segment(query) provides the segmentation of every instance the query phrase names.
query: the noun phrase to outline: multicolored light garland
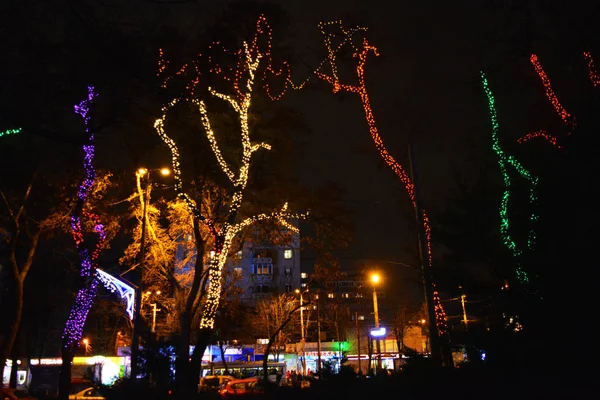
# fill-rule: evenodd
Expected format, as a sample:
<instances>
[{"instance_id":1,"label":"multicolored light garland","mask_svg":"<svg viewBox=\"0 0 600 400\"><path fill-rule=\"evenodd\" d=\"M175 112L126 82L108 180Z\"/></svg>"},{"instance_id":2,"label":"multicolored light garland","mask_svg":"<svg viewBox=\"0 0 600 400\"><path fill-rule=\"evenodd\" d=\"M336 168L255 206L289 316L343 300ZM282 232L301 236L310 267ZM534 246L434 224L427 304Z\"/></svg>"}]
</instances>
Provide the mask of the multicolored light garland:
<instances>
[{"instance_id":1,"label":"multicolored light garland","mask_svg":"<svg viewBox=\"0 0 600 400\"><path fill-rule=\"evenodd\" d=\"M236 58L236 64L234 68L220 66L211 55L205 55L199 54L195 60L182 66L176 71L175 76L183 76L187 73L193 74L185 86L190 98L196 95L195 90L201 79L201 69L199 63L202 60L208 63L210 73L222 76L224 80L231 82L236 93L241 98L245 89L240 87L240 82L246 70L244 53L248 51L253 59L260 58L263 66L260 78L266 93L272 101L280 100L292 84L290 77L291 73L289 63L283 60L279 69L273 68L272 51L272 30L265 16L260 15L256 24L256 33L250 45L244 45L244 49L232 52L224 48L218 40L207 47L209 52L218 47L223 54L227 54ZM158 76L165 74L169 63L164 57L164 50L159 48ZM279 77L283 85L280 93L275 94L269 82L270 77ZM161 86L165 89L174 76L165 75ZM261 38L265 38L265 44L261 46Z\"/></svg>"},{"instance_id":2,"label":"multicolored light garland","mask_svg":"<svg viewBox=\"0 0 600 400\"><path fill-rule=\"evenodd\" d=\"M367 30L360 27L345 30L341 21L334 22L320 23L319 27L323 36L328 55L331 72L331 76L327 75L319 70L314 72L317 76L331 84L334 93L342 91L355 93L360 96L366 119L374 144L385 162L400 179L404 186L414 207L416 208L415 188L411 178L403 167L387 150L379 134L374 115L371 106L365 80L365 65L368 55L371 51L375 56L379 55L377 48L369 44L366 37L363 41L362 48L357 48L354 44L351 37L355 32ZM355 51L354 57L359 59L356 69L358 81L357 85L340 84L336 60L337 54L344 43L350 43ZM429 267L432 263L431 234L430 222L425 210L422 210ZM438 298L437 303L434 295L434 307L436 314L437 327L440 334L448 332L439 321L446 321L445 313L441 314L443 308ZM344 38L338 46L334 48L332 40L336 35L325 31L332 25L339 27Z\"/></svg>"},{"instance_id":3,"label":"multicolored light garland","mask_svg":"<svg viewBox=\"0 0 600 400\"><path fill-rule=\"evenodd\" d=\"M508 173L508 167L512 167L518 174L530 183L529 201L532 208L535 206L537 199L536 191L538 178L525 168L512 156L506 154L500 146L499 137L499 125L495 105L495 99L489 87L488 81L482 70L481 75L483 87L488 99L488 103L492 125L492 146L499 158L499 164L505 185L505 189L502 198L500 210L501 222L500 228L504 243L511 251L517 262L516 273L520 282L525 283L529 282L529 278L526 272L522 268L520 260L526 250L531 250L535 242L535 231L533 226L538 219L538 215L532 210L529 218L532 225L530 229L527 241L525 245L518 245L510 232L510 224L508 214L508 204L510 196L511 183L511 179Z\"/></svg>"},{"instance_id":4,"label":"multicolored light garland","mask_svg":"<svg viewBox=\"0 0 600 400\"><path fill-rule=\"evenodd\" d=\"M78 191L78 199L71 218L72 235L80 258L80 275L87 283L78 291L75 302L71 310L63 332L63 346L68 347L73 345L77 346L81 340L86 319L95 299L99 282L96 271L96 260L104 244L106 233L98 215L83 210L88 196L96 177L96 173L93 164L95 146L94 141L94 134L90 131L89 124L90 119L89 110L91 104L96 95L93 87L88 87L88 97L73 107L75 112L80 115L83 119L88 141L83 145L84 155L83 165L86 175ZM96 243L94 249L91 253L85 246L84 240L83 225L81 215L92 220L94 225L94 232L99 235L99 239Z\"/></svg>"},{"instance_id":5,"label":"multicolored light garland","mask_svg":"<svg viewBox=\"0 0 600 400\"><path fill-rule=\"evenodd\" d=\"M298 229L286 220L306 218L307 214L291 213L287 211L288 206L286 202L280 210L267 214L260 214L237 222L238 211L242 203L244 193L248 180L248 176L252 155L260 149L271 150L270 144L262 143L252 143L248 123L248 118L257 70L262 59L269 59L266 71L273 71L270 66L270 47L271 38L270 27L267 31L269 44L265 54L260 52L258 46L258 37L264 33L263 24L268 26L262 15L257 24L257 32L251 46L243 42L243 50L236 52L240 57L235 71L231 80L235 94L228 95L217 92L214 88L208 88L211 95L229 103L239 118L242 153L239 170L235 171L222 156L219 145L211 125L206 104L201 100L192 99L188 101L198 106L203 126L212 150L221 169L234 187L228 210L228 219L218 228L213 221L203 216L193 199L184 191L181 176L180 157L177 143L166 134L164 125L168 110L179 101L175 99L162 108L162 116L154 123L158 134L171 151L173 172L176 192L180 198L184 200L194 216L208 227L214 238L214 254L209 264L207 297L203 306L200 324L201 329L213 329L222 290L222 270L225 265L233 239L241 230L249 225L262 220L274 219L289 229L297 232ZM191 94L199 79L197 75L189 89ZM166 63L163 59L159 63L159 71L164 71ZM280 99L281 95L271 97ZM183 70L190 68L184 65ZM163 82L164 87L168 79ZM242 79L246 80L242 86Z\"/></svg>"},{"instance_id":6,"label":"multicolored light garland","mask_svg":"<svg viewBox=\"0 0 600 400\"><path fill-rule=\"evenodd\" d=\"M0 131L0 137L7 135L16 134L20 132L21 132L22 128L19 128L15 129L9 129L4 131Z\"/></svg>"}]
</instances>

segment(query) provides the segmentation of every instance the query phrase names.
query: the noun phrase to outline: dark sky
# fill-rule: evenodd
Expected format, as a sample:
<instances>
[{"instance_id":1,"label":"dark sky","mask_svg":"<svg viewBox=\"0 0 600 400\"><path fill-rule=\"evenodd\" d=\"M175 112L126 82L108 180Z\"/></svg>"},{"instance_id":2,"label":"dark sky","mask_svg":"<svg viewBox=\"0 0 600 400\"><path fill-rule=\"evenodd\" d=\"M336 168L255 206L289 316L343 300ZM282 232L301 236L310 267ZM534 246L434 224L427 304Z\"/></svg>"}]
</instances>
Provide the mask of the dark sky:
<instances>
[{"instance_id":1,"label":"dark sky","mask_svg":"<svg viewBox=\"0 0 600 400\"><path fill-rule=\"evenodd\" d=\"M343 19L353 25L358 23L369 28L367 35L371 43L379 48L381 55L367 62L367 85L380 133L390 153L403 165L407 165L407 147L410 137L414 146L424 206L431 210L440 210L453 190L452 169L456 165L467 173L468 139L475 139L479 157L492 157L486 99L481 88L478 72L484 66L490 70L490 79L499 82L504 134L513 139L525 132L542 127L543 122L554 117L538 80L526 57L534 49L552 73L552 80L564 82L561 93L568 96L574 87L569 79L582 80L560 60L571 57L569 39L584 37L594 9L587 9L586 2L548 1L544 2L500 1L431 2L274 0L288 11L290 24L285 35L296 55L309 65L316 65L321 59L324 49L317 22ZM405 251L415 239L410 219L411 211L406 192L396 176L382 163L369 134L360 100L356 95L334 95L326 82L313 89L290 93L285 101L303 114L313 131L303 162L298 166L306 183L316 187L333 180L346 191L345 200L353 215L356 229L356 241L341 256L347 265L383 265L385 260L407 263L416 262ZM151 20L177 27L180 32L197 31L199 26L213 22L225 2L220 1L158 2L141 1L122 2L117 0L105 2L90 1L76 5L109 27L113 22L128 26L148 26ZM49 8L40 8L21 29L39 29L50 37L62 28L47 23L53 19ZM301 63L294 63L293 79L304 79L310 71ZM56 8L55 13L69 13L71 9L63 2L64 9Z\"/></svg>"}]
</instances>

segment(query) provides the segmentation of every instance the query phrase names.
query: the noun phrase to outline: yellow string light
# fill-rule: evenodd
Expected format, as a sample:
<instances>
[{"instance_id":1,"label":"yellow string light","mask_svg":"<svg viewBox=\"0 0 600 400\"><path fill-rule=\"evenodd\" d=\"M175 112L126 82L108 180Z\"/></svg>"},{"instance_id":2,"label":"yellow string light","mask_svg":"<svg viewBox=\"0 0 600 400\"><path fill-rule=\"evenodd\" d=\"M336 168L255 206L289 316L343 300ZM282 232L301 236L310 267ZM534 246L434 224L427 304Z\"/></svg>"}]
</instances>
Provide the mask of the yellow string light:
<instances>
[{"instance_id":1,"label":"yellow string light","mask_svg":"<svg viewBox=\"0 0 600 400\"><path fill-rule=\"evenodd\" d=\"M200 329L212 329L219 304L222 290L222 273L234 238L245 227L262 220L271 219L294 231L298 231L288 220L306 218L308 213L289 213L287 201L279 210L260 214L235 222L241 205L248 178L252 156L259 149L271 150L271 146L266 143L255 143L251 141L248 119L257 73L261 60L267 60L267 70L272 72L270 54L271 34L265 19L262 15L257 24L257 32L251 44L244 42L242 50L236 53L240 58L231 80L235 94L229 95L218 92L212 87L207 88L213 97L226 101L238 115L242 152L239 169L237 172L227 163L222 154L211 123L207 107L204 101L196 99L188 100L199 108L202 125L216 159L222 171L232 184L233 188L225 222L219 227L211 220L202 215L196 203L184 190L181 175L180 156L177 144L165 131L165 122L169 109L178 104L176 98L162 108L161 118L157 119L154 126L158 134L171 151L175 188L179 197L183 199L194 216L208 226L214 238L214 256L209 263L207 293L201 316ZM266 32L268 33L268 44L265 55L259 51L258 38ZM159 64L159 74L164 72L166 63L161 56ZM188 88L191 94L198 80L197 74ZM186 63L177 74L182 74L190 67ZM214 67L213 71L220 74L223 69ZM163 87L168 81L167 77L163 82ZM241 83L245 78L245 84Z\"/></svg>"}]
</instances>

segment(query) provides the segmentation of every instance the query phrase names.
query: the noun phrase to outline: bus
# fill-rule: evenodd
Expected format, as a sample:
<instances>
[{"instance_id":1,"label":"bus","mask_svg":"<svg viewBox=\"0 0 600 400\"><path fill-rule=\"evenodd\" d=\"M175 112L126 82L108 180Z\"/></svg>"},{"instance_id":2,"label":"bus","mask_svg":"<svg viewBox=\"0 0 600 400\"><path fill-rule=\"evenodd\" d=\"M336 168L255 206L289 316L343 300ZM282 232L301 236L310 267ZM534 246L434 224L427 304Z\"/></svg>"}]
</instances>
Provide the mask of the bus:
<instances>
[{"instance_id":1,"label":"bus","mask_svg":"<svg viewBox=\"0 0 600 400\"><path fill-rule=\"evenodd\" d=\"M231 375L238 379L253 377L263 377L263 361L250 361L248 362L227 362L227 375ZM285 362L280 362L268 361L269 380L276 381L277 375L285 378L287 370ZM202 364L201 377L212 375L225 375L225 365L221 362Z\"/></svg>"}]
</instances>

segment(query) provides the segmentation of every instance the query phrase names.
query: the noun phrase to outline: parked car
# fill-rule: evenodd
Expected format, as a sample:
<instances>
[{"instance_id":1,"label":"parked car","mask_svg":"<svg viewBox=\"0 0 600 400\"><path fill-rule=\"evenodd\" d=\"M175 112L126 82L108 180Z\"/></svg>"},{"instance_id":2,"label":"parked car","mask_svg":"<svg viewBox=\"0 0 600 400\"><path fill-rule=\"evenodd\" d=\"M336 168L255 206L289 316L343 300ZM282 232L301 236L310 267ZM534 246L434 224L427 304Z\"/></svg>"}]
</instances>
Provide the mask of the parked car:
<instances>
[{"instance_id":1,"label":"parked car","mask_svg":"<svg viewBox=\"0 0 600 400\"><path fill-rule=\"evenodd\" d=\"M37 400L37 398L30 395L26 392L22 390L18 389L10 388L0 388L2 395L2 400Z\"/></svg>"},{"instance_id":2,"label":"parked car","mask_svg":"<svg viewBox=\"0 0 600 400\"><path fill-rule=\"evenodd\" d=\"M213 391L218 391L220 387L224 384L228 383L228 382L236 379L235 377L228 375L208 375L201 378L200 382L198 386L198 392Z\"/></svg>"},{"instance_id":3,"label":"parked car","mask_svg":"<svg viewBox=\"0 0 600 400\"><path fill-rule=\"evenodd\" d=\"M105 400L107 399L103 396L101 394L97 389L93 387L89 387L89 388L83 390L77 393L69 395L69 400Z\"/></svg>"},{"instance_id":4,"label":"parked car","mask_svg":"<svg viewBox=\"0 0 600 400\"><path fill-rule=\"evenodd\" d=\"M251 394L264 394L264 388L260 377L251 377L253 378L240 379L232 380L225 384L219 389L219 393L222 398L227 398L246 395Z\"/></svg>"}]
</instances>

